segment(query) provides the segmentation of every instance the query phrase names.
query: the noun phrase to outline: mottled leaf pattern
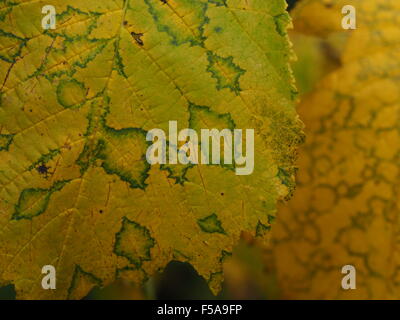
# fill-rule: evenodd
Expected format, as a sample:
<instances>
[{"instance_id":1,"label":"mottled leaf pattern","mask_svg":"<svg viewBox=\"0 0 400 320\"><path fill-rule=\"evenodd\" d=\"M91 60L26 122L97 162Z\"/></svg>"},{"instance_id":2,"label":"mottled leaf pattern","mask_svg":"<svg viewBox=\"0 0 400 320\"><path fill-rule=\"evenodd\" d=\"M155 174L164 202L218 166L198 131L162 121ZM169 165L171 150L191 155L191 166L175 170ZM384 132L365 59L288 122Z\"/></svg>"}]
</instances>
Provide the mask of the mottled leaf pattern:
<instances>
[{"instance_id":1,"label":"mottled leaf pattern","mask_svg":"<svg viewBox=\"0 0 400 320\"><path fill-rule=\"evenodd\" d=\"M289 197L294 188L294 166L297 145L303 140L302 127L294 107L296 93L289 65L292 54L286 32L290 23L284 0L261 0L53 0L43 1L1 0L0 6L0 280L2 284L14 283L19 298L83 298L93 286L105 286L119 276L141 283L172 260L188 261L209 283L214 292L218 292L222 278L221 259L230 252L244 229L254 234L268 230L277 200ZM169 120L177 120L179 128L255 128L255 170L251 176L236 176L232 168L214 165L176 165L151 166L145 161L147 131L158 127L167 132ZM57 272L57 290L41 289L41 267L48 264L55 265ZM57 10L56 30L42 31L41 7L52 4Z\"/></svg>"}]
</instances>

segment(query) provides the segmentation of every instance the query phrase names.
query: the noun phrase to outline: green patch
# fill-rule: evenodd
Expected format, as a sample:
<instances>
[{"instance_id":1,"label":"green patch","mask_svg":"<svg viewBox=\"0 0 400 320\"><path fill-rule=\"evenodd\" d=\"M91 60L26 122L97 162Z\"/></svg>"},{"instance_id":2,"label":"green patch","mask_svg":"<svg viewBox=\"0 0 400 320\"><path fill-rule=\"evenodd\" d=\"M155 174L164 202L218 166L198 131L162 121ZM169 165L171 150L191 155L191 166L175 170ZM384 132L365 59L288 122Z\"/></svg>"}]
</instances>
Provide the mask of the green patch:
<instances>
[{"instance_id":1,"label":"green patch","mask_svg":"<svg viewBox=\"0 0 400 320\"><path fill-rule=\"evenodd\" d=\"M55 78L59 78L63 76L72 77L77 72L77 68L84 68L99 55L111 40L109 39L98 39L91 36L92 31L97 27L98 18L105 13L93 12L84 12L78 8L74 8L69 5L65 11L57 14L57 30L45 30L44 35L53 39L52 43L46 48L46 54L39 67L31 74L26 79L42 76L51 81ZM49 64L50 56L56 57L56 60L62 60L71 55L75 58L68 61L68 69L53 71ZM66 26L76 24L82 21L87 21L87 28L80 28L79 31L75 28L69 28ZM88 48L89 46L93 48L92 50L86 50L78 55L76 53L81 47ZM54 46L55 41L59 42L62 38L62 42L59 46Z\"/></svg>"},{"instance_id":2,"label":"green patch","mask_svg":"<svg viewBox=\"0 0 400 320\"><path fill-rule=\"evenodd\" d=\"M302 125L297 119L293 119L292 116L284 112L266 109L266 115L270 120L269 128L265 130L261 133L262 137L268 141L268 144L273 151L272 155L276 163L280 163L280 168L284 168L285 173L284 175L291 178L283 178L290 192L285 198L287 200L292 197L295 186L295 176L297 168L292 165L297 159L296 147L304 143L305 137L304 133L302 131ZM281 176L283 172L278 172Z\"/></svg>"},{"instance_id":3,"label":"green patch","mask_svg":"<svg viewBox=\"0 0 400 320\"><path fill-rule=\"evenodd\" d=\"M28 171L30 171L39 166L42 164L45 164L52 160L55 157L60 154L60 149L53 149L48 152L48 153L43 155L28 168Z\"/></svg>"},{"instance_id":4,"label":"green patch","mask_svg":"<svg viewBox=\"0 0 400 320\"><path fill-rule=\"evenodd\" d=\"M13 220L30 219L43 213L47 208L52 195L56 192L61 190L69 181L58 181L49 189L34 188L28 189L23 190L19 198L18 202L15 206L15 211L12 217Z\"/></svg>"},{"instance_id":5,"label":"green patch","mask_svg":"<svg viewBox=\"0 0 400 320\"><path fill-rule=\"evenodd\" d=\"M206 38L204 36L204 27L209 21L206 13L208 6L206 2L190 0L174 0L175 7L167 2L165 3L159 0L144 0L148 7L148 10L157 26L158 31L166 33L172 39L171 43L176 46L179 46L186 43L189 43L193 46L202 46ZM188 22L185 17L190 14L191 19Z\"/></svg>"},{"instance_id":6,"label":"green patch","mask_svg":"<svg viewBox=\"0 0 400 320\"><path fill-rule=\"evenodd\" d=\"M107 174L116 175L123 181L128 183L131 188L136 188L145 189L147 185L145 181L148 177L148 173L150 169L150 165L146 160L146 152L151 142L146 141L146 131L140 128L129 128L117 129L110 127L106 124L106 118L109 113L108 103L110 99L105 95L105 107L101 108L93 103L91 111L88 116L89 125L85 136L89 138L88 142L85 145L84 149L77 160L77 163L81 168L82 173L87 170L90 166L101 166ZM91 139L95 132L101 132L102 139Z\"/></svg>"},{"instance_id":7,"label":"green patch","mask_svg":"<svg viewBox=\"0 0 400 320\"><path fill-rule=\"evenodd\" d=\"M14 136L15 135L9 134L0 134L0 151L4 151L2 150L8 151L11 144L13 140Z\"/></svg>"},{"instance_id":8,"label":"green patch","mask_svg":"<svg viewBox=\"0 0 400 320\"><path fill-rule=\"evenodd\" d=\"M39 67L31 74L26 78L29 79L34 78L39 76L43 76L52 83L54 78L69 77L73 77L78 70L78 69L83 69L87 67L89 63L102 53L110 40L108 39L91 39L89 40L78 36L78 38L73 40L73 45L70 43L72 40L64 40L60 50L60 48L55 48L50 45L46 49L46 56ZM92 50L87 50L82 54L75 56L76 61L69 61L69 69L53 71L49 71L53 69L49 67L49 54L51 51L54 55L58 55L61 60L70 53L70 51L76 50L75 47L89 46L93 42L97 43ZM58 37L65 37L65 35L58 35ZM56 37L53 33L52 37Z\"/></svg>"},{"instance_id":9,"label":"green patch","mask_svg":"<svg viewBox=\"0 0 400 320\"><path fill-rule=\"evenodd\" d=\"M196 165L192 164L184 165L180 164L172 165L166 164L162 164L161 166L160 164L160 169L168 172L168 178L174 179L176 184L184 185L184 183L189 180L185 177L189 169L193 168Z\"/></svg>"},{"instance_id":10,"label":"green patch","mask_svg":"<svg viewBox=\"0 0 400 320\"><path fill-rule=\"evenodd\" d=\"M86 99L86 89L83 83L81 83L74 79L69 80L61 80L57 88L57 99L60 104L65 108L76 108L80 107L85 103Z\"/></svg>"},{"instance_id":11,"label":"green patch","mask_svg":"<svg viewBox=\"0 0 400 320\"><path fill-rule=\"evenodd\" d=\"M115 174L122 180L128 183L131 188L139 188L143 189L147 186L146 181L150 169L150 165L146 160L146 152L150 142L146 142L146 133L143 129L137 128L126 128L118 130L108 127L104 127L105 142L97 156L97 158L103 159L102 168L109 174Z\"/></svg>"},{"instance_id":12,"label":"green patch","mask_svg":"<svg viewBox=\"0 0 400 320\"><path fill-rule=\"evenodd\" d=\"M91 273L84 271L78 264L75 268L70 287L69 286L68 292L67 299L77 299L81 296L81 292L86 292L95 286L100 287L102 286L102 281Z\"/></svg>"},{"instance_id":13,"label":"green patch","mask_svg":"<svg viewBox=\"0 0 400 320\"><path fill-rule=\"evenodd\" d=\"M275 22L276 30L281 36L286 36L287 34L287 27L290 22L290 16L286 13L284 13L273 17Z\"/></svg>"},{"instance_id":14,"label":"green patch","mask_svg":"<svg viewBox=\"0 0 400 320\"><path fill-rule=\"evenodd\" d=\"M125 78L128 78L124 70L125 66L124 67L123 59L120 53L119 48L119 42L120 38L118 38L118 40L114 42L114 51L115 61L115 65L114 67L119 74Z\"/></svg>"},{"instance_id":15,"label":"green patch","mask_svg":"<svg viewBox=\"0 0 400 320\"><path fill-rule=\"evenodd\" d=\"M62 31L58 34L57 29L51 33L47 31L48 35L60 37L65 38L67 41L72 43L75 40L83 39L88 39L91 33L97 26L97 21L103 13L91 11L90 12L86 12L77 8L68 5L66 10L61 13L56 15L57 19L57 24L60 26L64 25L68 23L72 23L84 20L88 20L88 27L83 29L81 33L75 31L69 33L65 28L61 29Z\"/></svg>"},{"instance_id":16,"label":"green patch","mask_svg":"<svg viewBox=\"0 0 400 320\"><path fill-rule=\"evenodd\" d=\"M83 136L90 139L90 136L91 137L99 126L102 125L104 126L105 121L104 117L108 114L108 106L104 107L102 106L104 105L97 100L95 100L91 103L90 108L90 110L87 115L88 127L87 125L86 131ZM102 100L104 100L106 104L108 104L110 99L106 96L102 96Z\"/></svg>"},{"instance_id":17,"label":"green patch","mask_svg":"<svg viewBox=\"0 0 400 320\"><path fill-rule=\"evenodd\" d=\"M212 110L207 106L200 106L190 102L189 105L189 128L196 130L200 132L201 129L211 129L215 128L221 130L226 128L232 130L234 130L236 126L234 120L233 122L232 116L228 113L221 114L216 112Z\"/></svg>"},{"instance_id":18,"label":"green patch","mask_svg":"<svg viewBox=\"0 0 400 320\"><path fill-rule=\"evenodd\" d=\"M80 155L79 156L76 162L81 168L81 173L84 173L90 166L94 165L97 159L101 159L102 157L102 153L105 147L105 141L101 139L97 141L95 142L97 143L91 143L89 142L85 144L84 149Z\"/></svg>"},{"instance_id":19,"label":"green patch","mask_svg":"<svg viewBox=\"0 0 400 320\"><path fill-rule=\"evenodd\" d=\"M224 58L217 55L208 50L207 55L209 63L207 70L217 82L216 86L217 90L221 90L226 88L229 89L237 95L238 95L241 90L240 85L240 77L247 71L241 68L233 62L233 58L232 56Z\"/></svg>"},{"instance_id":20,"label":"green patch","mask_svg":"<svg viewBox=\"0 0 400 320\"><path fill-rule=\"evenodd\" d=\"M7 50L3 50L0 54L0 59L8 63L14 64L16 62L17 58L21 56L22 49L26 46L29 39L20 37L14 34L0 29L0 41L2 45L2 48L7 48Z\"/></svg>"},{"instance_id":21,"label":"green patch","mask_svg":"<svg viewBox=\"0 0 400 320\"><path fill-rule=\"evenodd\" d=\"M215 213L211 214L211 215L201 219L198 219L197 222L202 231L209 233L217 233L226 234L224 229L223 229L222 225L217 216Z\"/></svg>"},{"instance_id":22,"label":"green patch","mask_svg":"<svg viewBox=\"0 0 400 320\"><path fill-rule=\"evenodd\" d=\"M266 235L271 229L271 226L264 225L264 224L259 221L256 228L256 236L258 237L262 237Z\"/></svg>"},{"instance_id":23,"label":"green patch","mask_svg":"<svg viewBox=\"0 0 400 320\"><path fill-rule=\"evenodd\" d=\"M276 218L276 217L272 215L268 215L268 224L271 224L275 222Z\"/></svg>"},{"instance_id":24,"label":"green patch","mask_svg":"<svg viewBox=\"0 0 400 320\"><path fill-rule=\"evenodd\" d=\"M0 21L2 21L3 22L8 14L13 10L13 3L8 3L9 7L4 8L0 9Z\"/></svg>"},{"instance_id":25,"label":"green patch","mask_svg":"<svg viewBox=\"0 0 400 320\"><path fill-rule=\"evenodd\" d=\"M143 261L147 261L151 260L151 254L150 250L155 244L155 240L151 236L149 230L135 222L131 221L124 216L120 231L116 234L116 238L114 250L114 253L119 256L122 256L128 259L130 263L139 268L142 264Z\"/></svg>"},{"instance_id":26,"label":"green patch","mask_svg":"<svg viewBox=\"0 0 400 320\"><path fill-rule=\"evenodd\" d=\"M292 183L293 178L291 174L291 173L284 169L280 167L278 169L278 173L277 175L278 177L284 185L290 187L293 182Z\"/></svg>"},{"instance_id":27,"label":"green patch","mask_svg":"<svg viewBox=\"0 0 400 320\"><path fill-rule=\"evenodd\" d=\"M232 138L233 140L233 131L236 127L236 125L229 113L221 114L216 112L212 110L206 106L199 106L189 102L189 128L193 129L200 134L202 129L210 129L208 130L217 129L221 134L222 130L228 129L232 131ZM231 170L235 170L235 165L233 157L234 153L234 146L232 141L232 164L225 164L225 160L224 143L221 142L220 147L220 166L227 169ZM209 138L209 163L212 164L212 144L213 138ZM201 136L199 136L199 141L201 141ZM221 141L225 140L221 136Z\"/></svg>"}]
</instances>

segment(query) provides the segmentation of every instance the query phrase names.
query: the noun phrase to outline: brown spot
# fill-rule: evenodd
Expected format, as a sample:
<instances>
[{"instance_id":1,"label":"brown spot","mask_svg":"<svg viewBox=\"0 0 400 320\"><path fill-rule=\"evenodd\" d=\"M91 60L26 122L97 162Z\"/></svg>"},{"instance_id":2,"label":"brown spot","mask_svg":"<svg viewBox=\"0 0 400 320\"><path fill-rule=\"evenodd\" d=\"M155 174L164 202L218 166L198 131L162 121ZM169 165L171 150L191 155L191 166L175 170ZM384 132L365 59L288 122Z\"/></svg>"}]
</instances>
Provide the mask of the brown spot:
<instances>
[{"instance_id":1,"label":"brown spot","mask_svg":"<svg viewBox=\"0 0 400 320\"><path fill-rule=\"evenodd\" d=\"M48 170L52 167L49 167L47 166L43 163L39 165L36 169L38 173L42 175L47 179L49 174L52 173Z\"/></svg>"},{"instance_id":2,"label":"brown spot","mask_svg":"<svg viewBox=\"0 0 400 320\"><path fill-rule=\"evenodd\" d=\"M131 32L131 35L138 45L143 46L144 44L143 40L141 38L143 35L143 33L139 33Z\"/></svg>"}]
</instances>

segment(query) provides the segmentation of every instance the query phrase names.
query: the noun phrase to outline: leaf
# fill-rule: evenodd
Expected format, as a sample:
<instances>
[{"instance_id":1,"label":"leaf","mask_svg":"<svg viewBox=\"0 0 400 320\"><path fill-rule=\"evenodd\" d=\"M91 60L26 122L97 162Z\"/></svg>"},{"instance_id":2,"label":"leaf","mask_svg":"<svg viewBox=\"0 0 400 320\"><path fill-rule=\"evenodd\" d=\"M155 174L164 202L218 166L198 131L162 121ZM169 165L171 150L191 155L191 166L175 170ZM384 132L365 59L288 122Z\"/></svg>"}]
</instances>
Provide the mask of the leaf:
<instances>
[{"instance_id":1,"label":"leaf","mask_svg":"<svg viewBox=\"0 0 400 320\"><path fill-rule=\"evenodd\" d=\"M223 281L221 260L232 251L242 231L267 233L278 200L288 198L293 190L297 145L303 140L302 127L294 107L296 93L289 65L292 54L286 31L290 24L285 1L243 0L123 0L49 1L57 10L56 30L41 30L41 1L5 1L0 3L0 100L0 283L14 284L19 298L49 299L82 298L95 286L106 286L119 277L141 283L164 268L171 260L188 261L207 281L215 294ZM169 121L177 121L179 129L255 129L255 168L253 175L237 176L232 165L149 165L145 157L148 146L146 135L149 130L159 128L167 132ZM51 264L57 270L57 290L42 290L42 266Z\"/></svg>"},{"instance_id":2,"label":"leaf","mask_svg":"<svg viewBox=\"0 0 400 320\"><path fill-rule=\"evenodd\" d=\"M398 18L400 11L399 1L373 0L352 1L357 10L357 30L352 31L338 30L335 25L341 25L336 15L347 2L335 0L325 7L323 20L316 10L329 1L304 1L294 13L295 26L303 26L312 33L328 29L327 21L331 21L325 39L338 54L340 65L320 82L312 93L304 97L298 110L306 126L307 142L300 153L298 181L298 188L292 201L279 209L277 222L272 228L272 251L281 297L299 299L379 299L400 298L400 266L398 241L399 229L400 190L398 184L400 177L400 134L400 60ZM356 290L345 290L341 289L342 267L349 264L357 270Z\"/></svg>"}]
</instances>

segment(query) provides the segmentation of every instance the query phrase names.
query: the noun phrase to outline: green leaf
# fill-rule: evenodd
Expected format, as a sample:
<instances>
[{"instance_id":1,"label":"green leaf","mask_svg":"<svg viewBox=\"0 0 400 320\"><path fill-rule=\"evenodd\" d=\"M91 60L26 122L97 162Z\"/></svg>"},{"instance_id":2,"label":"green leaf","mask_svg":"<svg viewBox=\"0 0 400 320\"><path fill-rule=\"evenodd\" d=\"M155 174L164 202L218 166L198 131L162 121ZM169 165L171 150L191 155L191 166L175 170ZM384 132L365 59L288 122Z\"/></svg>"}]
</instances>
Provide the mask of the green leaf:
<instances>
[{"instance_id":1,"label":"green leaf","mask_svg":"<svg viewBox=\"0 0 400 320\"><path fill-rule=\"evenodd\" d=\"M0 283L14 283L19 298L50 299L83 298L93 286L106 286L120 276L141 283L176 258L190 262L217 293L223 280L221 258L231 251L244 230L255 234L259 223L269 226L269 217L274 215L277 201L288 197L293 191L297 145L303 141L302 127L295 110L296 90L289 65L292 54L286 31L290 23L285 1L203 0L84 0L50 0L57 12L56 29L41 30L42 2L17 0L0 4L5 17L0 20L0 79L1 86L0 128ZM146 133L156 128L168 131L169 121L177 121L179 130L189 128L195 130L219 128L255 130L255 167L252 175L237 176L231 165L150 165L146 160ZM41 267L52 264L57 272L57 290L43 290L41 286ZM218 217L204 219L214 212Z\"/></svg>"}]
</instances>

